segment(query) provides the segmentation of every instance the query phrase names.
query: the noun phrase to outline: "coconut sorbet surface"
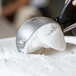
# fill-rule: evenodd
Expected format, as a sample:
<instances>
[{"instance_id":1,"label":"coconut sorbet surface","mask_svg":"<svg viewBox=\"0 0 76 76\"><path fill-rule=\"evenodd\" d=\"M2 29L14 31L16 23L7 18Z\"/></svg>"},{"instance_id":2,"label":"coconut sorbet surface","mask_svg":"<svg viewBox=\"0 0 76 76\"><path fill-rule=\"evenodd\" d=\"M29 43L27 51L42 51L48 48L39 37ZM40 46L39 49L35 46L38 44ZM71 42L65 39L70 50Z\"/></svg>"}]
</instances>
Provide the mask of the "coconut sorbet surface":
<instances>
[{"instance_id":1,"label":"coconut sorbet surface","mask_svg":"<svg viewBox=\"0 0 76 76\"><path fill-rule=\"evenodd\" d=\"M25 54L27 55L20 53L18 53L15 47L13 49L12 42L14 40L10 39L12 40L11 42L9 38L8 40L8 47L4 46L3 45L0 49L0 76L76 76L76 45L68 43L67 44L67 48L66 50L62 52L58 52L50 49L44 49L46 50L45 54L39 55L41 54ZM15 46L15 42L13 45ZM52 52L49 51L51 50ZM10 44L12 45L9 45Z\"/></svg>"},{"instance_id":2,"label":"coconut sorbet surface","mask_svg":"<svg viewBox=\"0 0 76 76\"><path fill-rule=\"evenodd\" d=\"M18 52L16 48L15 42L15 38L11 38L3 39L0 40L0 76L76 76L76 37L65 37L65 41L69 43L66 44L67 49L66 47L65 51L61 52L57 51L54 50L49 48L45 49L45 53L41 55L39 54L23 54Z\"/></svg>"}]
</instances>

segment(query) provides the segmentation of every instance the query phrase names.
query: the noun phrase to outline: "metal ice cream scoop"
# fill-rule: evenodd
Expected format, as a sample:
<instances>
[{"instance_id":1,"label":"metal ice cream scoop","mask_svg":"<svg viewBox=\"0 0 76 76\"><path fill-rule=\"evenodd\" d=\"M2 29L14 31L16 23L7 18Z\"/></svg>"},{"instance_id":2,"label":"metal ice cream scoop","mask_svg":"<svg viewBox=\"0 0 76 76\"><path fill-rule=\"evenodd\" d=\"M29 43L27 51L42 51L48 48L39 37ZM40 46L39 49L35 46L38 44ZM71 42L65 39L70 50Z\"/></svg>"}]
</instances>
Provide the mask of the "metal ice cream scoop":
<instances>
[{"instance_id":1,"label":"metal ice cream scoop","mask_svg":"<svg viewBox=\"0 0 76 76\"><path fill-rule=\"evenodd\" d=\"M51 19L43 17L36 17L31 19L30 19L23 24L20 28L17 33L16 40L17 47L19 52L23 49L26 43L30 38L35 31L39 29L37 28L39 28L44 25L49 23L53 23L51 22L55 23L55 21Z\"/></svg>"},{"instance_id":2,"label":"metal ice cream scoop","mask_svg":"<svg viewBox=\"0 0 76 76\"><path fill-rule=\"evenodd\" d=\"M75 23L74 25L66 26L64 29L64 26L62 24L63 17L65 12L67 9L67 8L70 4L71 2L72 4L72 0L69 0L66 5L66 7L65 5L61 13L61 14L58 18L54 19L54 20L49 18L43 17L37 17L27 20L19 29L17 33L16 39L16 43L18 51L21 52L21 51L25 46L27 42L33 34L35 31L36 31L42 26L49 23L59 23L61 27L61 28L63 31L64 32L65 32L72 29L73 28L75 28L76 27Z\"/></svg>"}]
</instances>

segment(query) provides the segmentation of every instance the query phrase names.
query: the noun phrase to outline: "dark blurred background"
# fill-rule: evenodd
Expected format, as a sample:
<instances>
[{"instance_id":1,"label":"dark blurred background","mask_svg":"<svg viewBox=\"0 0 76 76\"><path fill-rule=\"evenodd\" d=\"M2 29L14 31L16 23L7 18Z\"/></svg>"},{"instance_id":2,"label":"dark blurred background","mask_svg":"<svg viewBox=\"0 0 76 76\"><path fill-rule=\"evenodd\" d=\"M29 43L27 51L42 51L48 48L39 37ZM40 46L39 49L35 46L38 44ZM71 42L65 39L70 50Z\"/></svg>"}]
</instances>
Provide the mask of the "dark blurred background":
<instances>
[{"instance_id":1,"label":"dark blurred background","mask_svg":"<svg viewBox=\"0 0 76 76\"><path fill-rule=\"evenodd\" d=\"M24 4L26 8L27 5L31 5L37 8L38 8L38 9L42 14L43 16L55 18L55 17L59 16L62 9L64 5L64 1L66 0L25 0L25 2L25 3L19 6L16 11L15 11L11 13L6 15L7 17L8 15L8 18L11 22L13 19L14 15L20 7L24 6ZM14 5L14 2L19 1L21 0L2 0L2 6L3 8L7 6L8 5L13 3ZM42 2L42 4L38 4L35 2L39 2L41 3ZM24 3L24 0L22 0L23 1ZM13 8L15 8L14 6ZM11 9L12 9L12 8L11 7ZM8 12L8 9L7 10ZM41 1L41 2L40 2L40 1Z\"/></svg>"},{"instance_id":2,"label":"dark blurred background","mask_svg":"<svg viewBox=\"0 0 76 76\"><path fill-rule=\"evenodd\" d=\"M59 16L64 5L65 0L0 0L0 28L1 26L0 34L0 38L6 37L15 36L16 34L17 29L21 26L20 25L24 23L24 21L25 21L30 18L39 16L43 16L51 18L55 18ZM66 33L66 35L72 35L71 32L67 32L69 33Z\"/></svg>"}]
</instances>

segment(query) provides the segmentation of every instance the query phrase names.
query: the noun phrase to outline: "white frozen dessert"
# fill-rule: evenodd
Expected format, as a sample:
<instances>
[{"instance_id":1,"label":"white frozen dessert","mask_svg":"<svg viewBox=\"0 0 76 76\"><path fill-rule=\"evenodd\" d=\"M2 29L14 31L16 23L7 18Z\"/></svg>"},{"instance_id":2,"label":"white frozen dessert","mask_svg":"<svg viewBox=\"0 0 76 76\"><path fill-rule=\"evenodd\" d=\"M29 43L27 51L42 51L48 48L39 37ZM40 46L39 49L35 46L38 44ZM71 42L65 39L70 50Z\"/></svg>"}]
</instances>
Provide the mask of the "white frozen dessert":
<instances>
[{"instance_id":1,"label":"white frozen dessert","mask_svg":"<svg viewBox=\"0 0 76 76\"><path fill-rule=\"evenodd\" d=\"M16 48L15 39L15 38L0 39L0 76L76 76L76 45L73 44L76 44L76 37L65 37L65 40L70 43L67 44L67 48L64 50L66 51L60 52L55 51L55 52L48 55L32 54L25 54L27 55L18 52ZM48 52L47 49L46 51Z\"/></svg>"},{"instance_id":2,"label":"white frozen dessert","mask_svg":"<svg viewBox=\"0 0 76 76\"><path fill-rule=\"evenodd\" d=\"M64 51L66 47L66 43L65 42L63 33L60 26L58 25L60 24L54 23L48 23L50 24L46 24L39 28L32 36L27 42L24 49L23 48L22 52L27 53L34 52L38 50L41 50L45 48L50 48L60 51Z\"/></svg>"}]
</instances>

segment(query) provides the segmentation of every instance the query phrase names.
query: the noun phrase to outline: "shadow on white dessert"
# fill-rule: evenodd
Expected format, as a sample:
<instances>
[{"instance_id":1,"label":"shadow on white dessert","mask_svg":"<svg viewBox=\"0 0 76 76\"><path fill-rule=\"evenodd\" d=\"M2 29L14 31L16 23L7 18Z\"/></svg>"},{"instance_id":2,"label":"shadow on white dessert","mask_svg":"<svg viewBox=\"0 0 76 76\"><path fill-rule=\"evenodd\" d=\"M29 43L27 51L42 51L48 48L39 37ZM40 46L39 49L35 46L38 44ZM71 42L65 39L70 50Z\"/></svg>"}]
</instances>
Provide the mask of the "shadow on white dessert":
<instances>
[{"instance_id":1,"label":"shadow on white dessert","mask_svg":"<svg viewBox=\"0 0 76 76\"><path fill-rule=\"evenodd\" d=\"M62 53L72 53L72 54L76 53L76 45L71 43L66 43L66 47L65 51L61 51L61 52L51 48L46 49L48 48L40 48L37 50L33 52L28 52L28 54L38 54L43 55L43 54L48 56L51 55Z\"/></svg>"}]
</instances>

